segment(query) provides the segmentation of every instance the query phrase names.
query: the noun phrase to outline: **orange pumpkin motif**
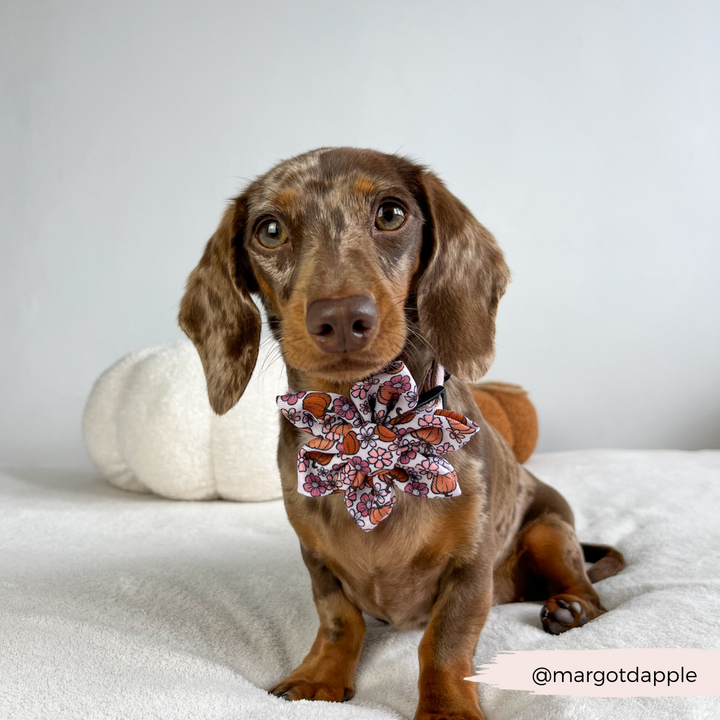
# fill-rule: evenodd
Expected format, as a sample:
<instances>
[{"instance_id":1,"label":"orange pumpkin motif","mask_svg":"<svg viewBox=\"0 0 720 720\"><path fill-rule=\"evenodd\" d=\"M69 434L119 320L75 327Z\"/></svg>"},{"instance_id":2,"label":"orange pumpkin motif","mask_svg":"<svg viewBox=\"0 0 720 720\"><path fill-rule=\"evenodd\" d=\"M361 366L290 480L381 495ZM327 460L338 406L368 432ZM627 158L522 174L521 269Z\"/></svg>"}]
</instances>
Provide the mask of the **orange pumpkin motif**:
<instances>
[{"instance_id":1,"label":"orange pumpkin motif","mask_svg":"<svg viewBox=\"0 0 720 720\"><path fill-rule=\"evenodd\" d=\"M438 415L450 418L460 423L465 424L466 418L458 413L450 410L440 409L435 412L436 415Z\"/></svg>"},{"instance_id":2,"label":"orange pumpkin motif","mask_svg":"<svg viewBox=\"0 0 720 720\"><path fill-rule=\"evenodd\" d=\"M331 401L331 397L327 393L313 392L307 395L303 400L303 409L309 412L315 417L319 419L324 416Z\"/></svg>"},{"instance_id":3,"label":"orange pumpkin motif","mask_svg":"<svg viewBox=\"0 0 720 720\"><path fill-rule=\"evenodd\" d=\"M394 425L405 424L410 422L416 417L416 412L410 411L398 417L391 420L391 424Z\"/></svg>"},{"instance_id":4,"label":"orange pumpkin motif","mask_svg":"<svg viewBox=\"0 0 720 720\"><path fill-rule=\"evenodd\" d=\"M439 474L433 479L431 488L433 493L444 494L448 494L453 492L457 486L457 477L454 471L445 475Z\"/></svg>"},{"instance_id":5,"label":"orange pumpkin motif","mask_svg":"<svg viewBox=\"0 0 720 720\"><path fill-rule=\"evenodd\" d=\"M331 432L335 433L339 435L344 436L349 432L353 431L353 426L347 423L339 423L331 428Z\"/></svg>"},{"instance_id":6,"label":"orange pumpkin motif","mask_svg":"<svg viewBox=\"0 0 720 720\"><path fill-rule=\"evenodd\" d=\"M319 437L314 437L305 445L316 450L323 451L333 448L334 444L331 440L325 438Z\"/></svg>"},{"instance_id":7,"label":"orange pumpkin motif","mask_svg":"<svg viewBox=\"0 0 720 720\"><path fill-rule=\"evenodd\" d=\"M407 472L397 466L386 472L387 480L390 482L394 481L402 483L407 482L408 478Z\"/></svg>"},{"instance_id":8,"label":"orange pumpkin motif","mask_svg":"<svg viewBox=\"0 0 720 720\"><path fill-rule=\"evenodd\" d=\"M343 439L341 447L342 447L341 452L347 455L353 455L358 452L359 448L359 442L356 434L352 431L348 431Z\"/></svg>"},{"instance_id":9,"label":"orange pumpkin motif","mask_svg":"<svg viewBox=\"0 0 720 720\"><path fill-rule=\"evenodd\" d=\"M389 405L391 401L397 398L400 394L399 390L391 386L383 385L379 390L377 394L377 400L381 403L385 405Z\"/></svg>"},{"instance_id":10,"label":"orange pumpkin motif","mask_svg":"<svg viewBox=\"0 0 720 720\"><path fill-rule=\"evenodd\" d=\"M365 485L366 478L367 476L363 473L358 471L355 476L351 484L352 487L361 487Z\"/></svg>"},{"instance_id":11,"label":"orange pumpkin motif","mask_svg":"<svg viewBox=\"0 0 720 720\"><path fill-rule=\"evenodd\" d=\"M390 442L396 438L396 433L389 428L383 425L378 425L376 431L378 436L382 441L386 442Z\"/></svg>"},{"instance_id":12,"label":"orange pumpkin motif","mask_svg":"<svg viewBox=\"0 0 720 720\"><path fill-rule=\"evenodd\" d=\"M433 426L429 427L422 427L415 431L416 436L422 439L432 445L438 445L442 442L443 436L443 432L441 428Z\"/></svg>"},{"instance_id":13,"label":"orange pumpkin motif","mask_svg":"<svg viewBox=\"0 0 720 720\"><path fill-rule=\"evenodd\" d=\"M392 509L390 505L386 505L379 508L373 508L370 512L369 517L371 522L375 525L379 524L379 523L390 511Z\"/></svg>"},{"instance_id":14,"label":"orange pumpkin motif","mask_svg":"<svg viewBox=\"0 0 720 720\"><path fill-rule=\"evenodd\" d=\"M332 460L334 456L330 454L322 452L313 451L309 451L304 454L308 459L321 465L326 465Z\"/></svg>"},{"instance_id":15,"label":"orange pumpkin motif","mask_svg":"<svg viewBox=\"0 0 720 720\"><path fill-rule=\"evenodd\" d=\"M461 433L466 435L470 434L474 434L475 429L470 427L464 422L459 422L451 418L448 418L449 423L451 428Z\"/></svg>"}]
</instances>

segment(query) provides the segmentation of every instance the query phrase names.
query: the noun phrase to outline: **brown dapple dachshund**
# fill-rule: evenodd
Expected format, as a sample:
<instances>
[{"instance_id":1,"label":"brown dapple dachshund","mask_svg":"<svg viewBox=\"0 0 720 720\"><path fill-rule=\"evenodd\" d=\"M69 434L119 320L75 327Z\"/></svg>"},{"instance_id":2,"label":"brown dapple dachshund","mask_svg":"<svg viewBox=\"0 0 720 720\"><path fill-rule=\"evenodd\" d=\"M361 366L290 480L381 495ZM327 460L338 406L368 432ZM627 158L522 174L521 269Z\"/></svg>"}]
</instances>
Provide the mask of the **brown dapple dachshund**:
<instances>
[{"instance_id":1,"label":"brown dapple dachshund","mask_svg":"<svg viewBox=\"0 0 720 720\"><path fill-rule=\"evenodd\" d=\"M493 360L496 310L510 275L494 238L432 172L401 157L351 148L321 148L281 163L251 184L229 206L188 281L179 316L180 325L197 347L206 374L210 403L218 414L226 413L240 398L256 364L262 319L250 293L258 294L283 353L291 391L310 390L347 394L352 384L400 358L420 384L436 361L453 375L446 384L447 407L481 425L467 445L449 456L462 490L461 496L428 500L400 492L392 515L371 532L363 532L348 514L342 494L311 498L297 492L297 455L308 436L283 419L277 455L288 517L299 538L321 623L315 641L303 663L270 691L286 699L348 700L354 696L354 678L365 631L364 613L404 629L425 631L419 646L419 702L415 719L482 719L476 685L463 679L473 673L472 659L481 630L492 604L542 599L541 622L546 631L555 634L580 626L606 611L591 583L614 574L624 566L621 553L607 546L584 546L586 560L596 562L586 574L583 550L575 535L572 511L561 495L521 467L501 435L484 421L466 383L479 381Z\"/></svg>"}]
</instances>

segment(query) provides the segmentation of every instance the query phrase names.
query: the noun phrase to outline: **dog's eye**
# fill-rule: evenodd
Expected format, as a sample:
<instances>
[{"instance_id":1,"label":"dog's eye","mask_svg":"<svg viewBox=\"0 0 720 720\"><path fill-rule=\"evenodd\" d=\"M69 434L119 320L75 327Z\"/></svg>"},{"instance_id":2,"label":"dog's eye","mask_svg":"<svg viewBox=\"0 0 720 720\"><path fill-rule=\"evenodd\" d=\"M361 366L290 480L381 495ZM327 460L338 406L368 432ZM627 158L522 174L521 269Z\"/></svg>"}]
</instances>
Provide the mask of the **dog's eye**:
<instances>
[{"instance_id":1,"label":"dog's eye","mask_svg":"<svg viewBox=\"0 0 720 720\"><path fill-rule=\"evenodd\" d=\"M281 224L277 220L269 219L262 223L257 232L257 238L262 245L268 248L276 248L281 246L287 242L287 235Z\"/></svg>"},{"instance_id":2,"label":"dog's eye","mask_svg":"<svg viewBox=\"0 0 720 720\"><path fill-rule=\"evenodd\" d=\"M396 203L392 202L384 202L378 209L375 224L378 229L385 231L391 231L396 230L404 225L406 218L405 210Z\"/></svg>"}]
</instances>

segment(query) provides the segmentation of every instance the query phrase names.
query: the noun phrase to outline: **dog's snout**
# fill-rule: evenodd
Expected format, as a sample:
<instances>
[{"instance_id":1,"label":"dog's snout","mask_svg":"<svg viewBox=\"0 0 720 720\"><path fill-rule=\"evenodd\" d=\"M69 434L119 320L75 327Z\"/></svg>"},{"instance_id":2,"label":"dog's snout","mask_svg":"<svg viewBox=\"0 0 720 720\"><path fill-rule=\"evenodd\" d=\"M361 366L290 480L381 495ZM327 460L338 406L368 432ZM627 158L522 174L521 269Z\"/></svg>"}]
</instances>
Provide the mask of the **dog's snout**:
<instances>
[{"instance_id":1,"label":"dog's snout","mask_svg":"<svg viewBox=\"0 0 720 720\"><path fill-rule=\"evenodd\" d=\"M315 343L324 351L335 353L358 351L366 346L374 333L377 323L377 309L374 300L364 294L334 298L322 298L314 301L308 306L306 314L306 326Z\"/></svg>"}]
</instances>

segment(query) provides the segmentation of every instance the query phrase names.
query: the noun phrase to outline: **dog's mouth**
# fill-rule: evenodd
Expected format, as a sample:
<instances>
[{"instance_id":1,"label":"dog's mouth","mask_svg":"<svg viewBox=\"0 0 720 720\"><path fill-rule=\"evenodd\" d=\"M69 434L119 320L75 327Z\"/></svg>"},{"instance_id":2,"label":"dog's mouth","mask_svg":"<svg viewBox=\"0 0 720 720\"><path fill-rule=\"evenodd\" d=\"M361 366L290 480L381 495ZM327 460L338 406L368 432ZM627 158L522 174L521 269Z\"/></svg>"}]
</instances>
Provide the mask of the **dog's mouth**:
<instances>
[{"instance_id":1,"label":"dog's mouth","mask_svg":"<svg viewBox=\"0 0 720 720\"><path fill-rule=\"evenodd\" d=\"M328 380L340 383L349 383L353 384L384 369L395 358L383 359L362 359L349 354L344 357L334 357L329 362L318 365L306 371L314 375L321 375Z\"/></svg>"},{"instance_id":2,"label":"dog's mouth","mask_svg":"<svg viewBox=\"0 0 720 720\"><path fill-rule=\"evenodd\" d=\"M332 384L340 386L348 386L381 371L400 356L405 345L406 333L393 333L391 337L383 337L380 332L376 340L363 350L347 352L321 352L312 341L303 344L305 352L298 352L299 348L295 343L284 343L284 359L288 365L314 381L318 381L322 384Z\"/></svg>"}]
</instances>

